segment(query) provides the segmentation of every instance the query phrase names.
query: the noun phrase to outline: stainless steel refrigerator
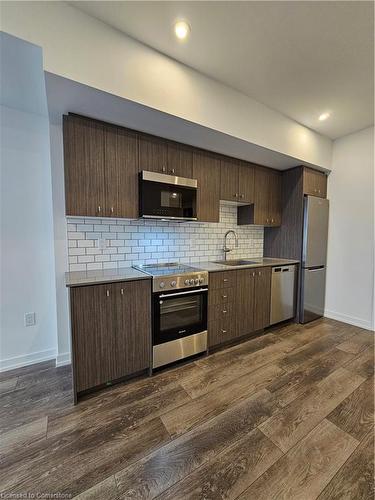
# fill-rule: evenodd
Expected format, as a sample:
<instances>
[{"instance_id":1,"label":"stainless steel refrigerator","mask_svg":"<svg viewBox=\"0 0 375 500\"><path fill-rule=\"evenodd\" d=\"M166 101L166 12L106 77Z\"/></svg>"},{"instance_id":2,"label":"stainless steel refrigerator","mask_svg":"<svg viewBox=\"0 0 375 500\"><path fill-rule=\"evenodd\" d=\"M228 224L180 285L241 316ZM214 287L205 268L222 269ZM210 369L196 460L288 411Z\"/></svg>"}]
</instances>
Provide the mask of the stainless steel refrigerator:
<instances>
[{"instance_id":1,"label":"stainless steel refrigerator","mask_svg":"<svg viewBox=\"0 0 375 500\"><path fill-rule=\"evenodd\" d=\"M300 308L300 322L305 323L309 322L319 317L323 316L325 300L326 266L328 229L329 200L311 196L304 196L304 205L303 236L300 300L299 302Z\"/></svg>"}]
</instances>

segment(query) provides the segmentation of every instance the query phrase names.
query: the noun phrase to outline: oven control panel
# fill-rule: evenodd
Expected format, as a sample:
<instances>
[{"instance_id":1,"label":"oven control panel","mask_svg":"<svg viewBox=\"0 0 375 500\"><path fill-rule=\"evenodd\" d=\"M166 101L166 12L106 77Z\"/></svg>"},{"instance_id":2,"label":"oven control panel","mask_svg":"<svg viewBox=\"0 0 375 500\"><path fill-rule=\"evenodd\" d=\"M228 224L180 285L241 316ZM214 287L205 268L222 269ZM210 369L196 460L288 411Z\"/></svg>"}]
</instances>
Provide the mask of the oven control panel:
<instances>
[{"instance_id":1,"label":"oven control panel","mask_svg":"<svg viewBox=\"0 0 375 500\"><path fill-rule=\"evenodd\" d=\"M201 272L188 273L180 275L175 275L156 277L153 278L153 292L168 291L178 289L187 289L196 287L201 286L208 286L208 272L203 271Z\"/></svg>"}]
</instances>

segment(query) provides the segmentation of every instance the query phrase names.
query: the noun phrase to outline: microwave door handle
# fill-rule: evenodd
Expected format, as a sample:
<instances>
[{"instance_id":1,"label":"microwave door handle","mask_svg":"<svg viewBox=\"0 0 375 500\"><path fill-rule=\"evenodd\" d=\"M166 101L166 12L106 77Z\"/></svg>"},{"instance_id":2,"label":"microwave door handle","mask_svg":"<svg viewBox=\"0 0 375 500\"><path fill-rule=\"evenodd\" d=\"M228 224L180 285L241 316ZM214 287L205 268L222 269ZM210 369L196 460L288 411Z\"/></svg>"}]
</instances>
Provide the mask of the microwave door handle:
<instances>
[{"instance_id":1,"label":"microwave door handle","mask_svg":"<svg viewBox=\"0 0 375 500\"><path fill-rule=\"evenodd\" d=\"M163 294L159 295L159 298L166 298L171 297L184 295L191 294L199 293L203 292L208 291L208 288L203 288L196 290L179 292L170 294Z\"/></svg>"}]
</instances>

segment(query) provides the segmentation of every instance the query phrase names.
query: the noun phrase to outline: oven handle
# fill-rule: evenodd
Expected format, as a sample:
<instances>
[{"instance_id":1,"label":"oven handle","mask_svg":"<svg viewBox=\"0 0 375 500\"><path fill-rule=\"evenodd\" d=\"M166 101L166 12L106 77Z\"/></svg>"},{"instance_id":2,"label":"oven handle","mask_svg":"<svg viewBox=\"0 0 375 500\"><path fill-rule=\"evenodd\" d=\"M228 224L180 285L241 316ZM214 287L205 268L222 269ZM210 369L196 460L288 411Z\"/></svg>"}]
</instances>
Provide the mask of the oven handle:
<instances>
[{"instance_id":1,"label":"oven handle","mask_svg":"<svg viewBox=\"0 0 375 500\"><path fill-rule=\"evenodd\" d=\"M183 295L199 293L203 292L208 291L208 288L201 288L197 290L179 292L168 294L163 294L159 295L159 298L165 298Z\"/></svg>"}]
</instances>

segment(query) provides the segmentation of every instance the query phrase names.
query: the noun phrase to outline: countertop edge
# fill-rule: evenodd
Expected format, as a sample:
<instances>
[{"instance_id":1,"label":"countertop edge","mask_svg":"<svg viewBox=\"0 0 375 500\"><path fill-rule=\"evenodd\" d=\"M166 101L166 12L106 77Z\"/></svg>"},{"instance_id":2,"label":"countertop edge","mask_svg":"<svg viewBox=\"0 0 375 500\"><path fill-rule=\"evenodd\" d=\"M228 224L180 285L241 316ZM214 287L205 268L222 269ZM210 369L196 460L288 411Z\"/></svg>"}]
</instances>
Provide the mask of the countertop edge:
<instances>
[{"instance_id":1,"label":"countertop edge","mask_svg":"<svg viewBox=\"0 0 375 500\"><path fill-rule=\"evenodd\" d=\"M253 268L270 267L276 267L286 265L299 265L300 261L292 259L272 259L276 262L259 262L254 264L234 266L227 266L224 264L217 264L213 262L191 264L196 268L203 271L207 271L208 273L221 272L225 271L226 272L233 270L249 269Z\"/></svg>"},{"instance_id":2,"label":"countertop edge","mask_svg":"<svg viewBox=\"0 0 375 500\"><path fill-rule=\"evenodd\" d=\"M153 277L146 275L143 276L123 277L118 277L112 276L94 279L87 278L87 279L82 278L80 281L74 281L72 280L65 283L66 288L72 288L84 286L96 285L108 283L125 282L144 280L151 280Z\"/></svg>"}]
</instances>

